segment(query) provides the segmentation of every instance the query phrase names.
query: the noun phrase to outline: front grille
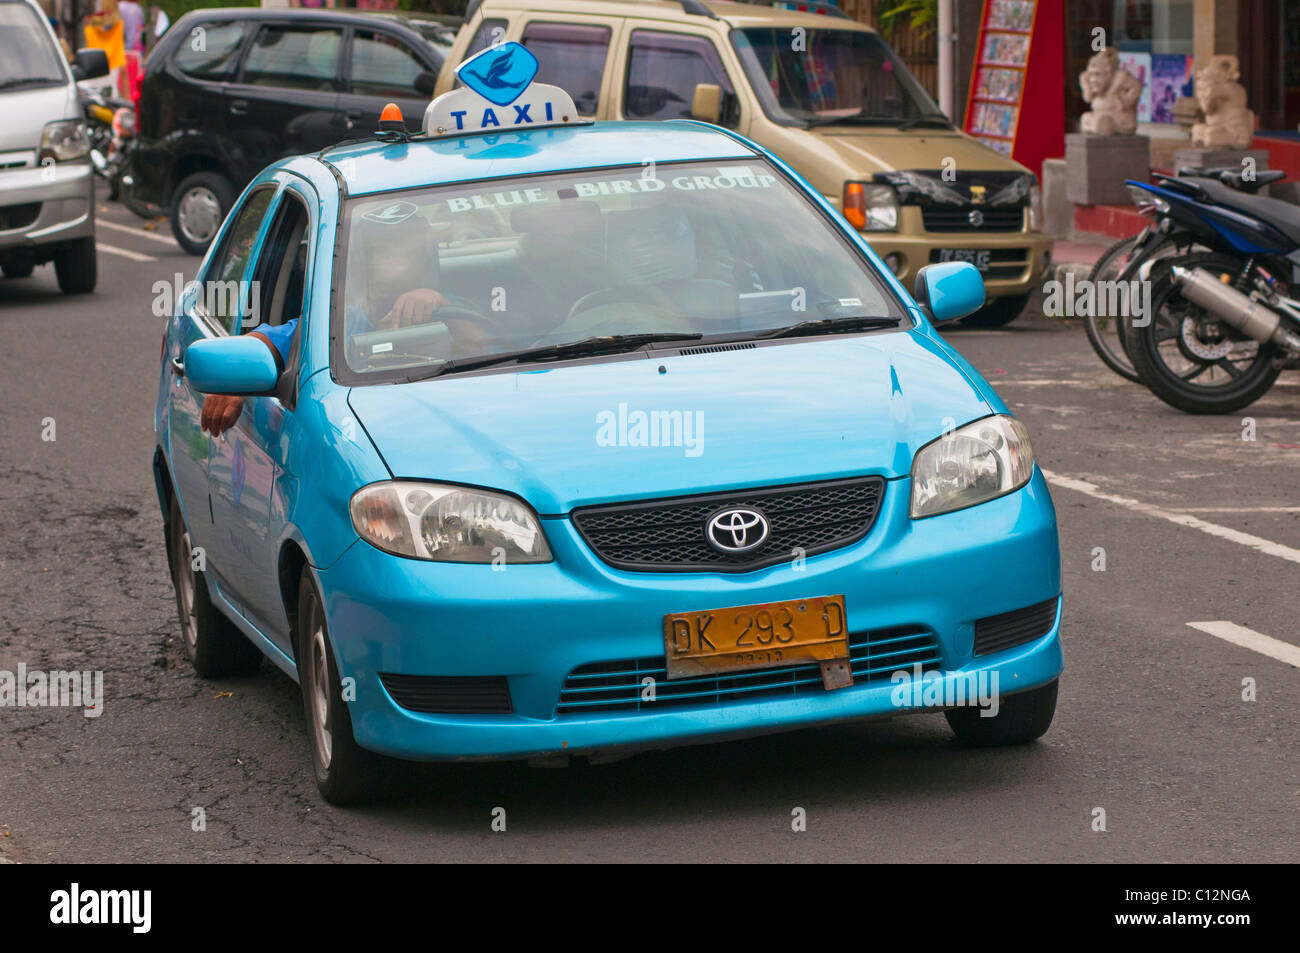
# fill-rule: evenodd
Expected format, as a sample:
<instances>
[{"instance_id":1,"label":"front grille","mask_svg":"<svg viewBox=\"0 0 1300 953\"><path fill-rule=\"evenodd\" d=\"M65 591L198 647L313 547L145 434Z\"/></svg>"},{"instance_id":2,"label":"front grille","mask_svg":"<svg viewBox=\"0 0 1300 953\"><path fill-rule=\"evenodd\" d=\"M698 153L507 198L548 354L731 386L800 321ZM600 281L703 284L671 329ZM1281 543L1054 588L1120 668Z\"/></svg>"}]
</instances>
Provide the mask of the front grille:
<instances>
[{"instance_id":1,"label":"front grille","mask_svg":"<svg viewBox=\"0 0 1300 953\"><path fill-rule=\"evenodd\" d=\"M509 714L512 710L508 681L504 676L419 676L381 673L380 678L384 687L399 706L408 710L425 713L458 714Z\"/></svg>"},{"instance_id":2,"label":"front grille","mask_svg":"<svg viewBox=\"0 0 1300 953\"><path fill-rule=\"evenodd\" d=\"M1020 231L1023 225L1024 212L1022 207L993 207L973 206L931 206L922 208L922 217L925 229L931 232L1003 232ZM977 226L972 224L969 218L970 214L977 209L983 217L982 225Z\"/></svg>"},{"instance_id":3,"label":"front grille","mask_svg":"<svg viewBox=\"0 0 1300 953\"><path fill-rule=\"evenodd\" d=\"M877 517L886 481L880 476L837 481L584 508L572 512L575 527L599 557L613 567L632 570L667 572L706 571L735 572L746 571L845 546L864 537ZM769 522L769 538L755 550L738 556L721 553L710 546L705 534L706 519L728 505L751 507L762 512Z\"/></svg>"},{"instance_id":4,"label":"front grille","mask_svg":"<svg viewBox=\"0 0 1300 953\"><path fill-rule=\"evenodd\" d=\"M1050 631L1055 621L1058 599L1055 597L1044 602L1028 607L977 620L975 624L974 656L985 655L1005 650L1038 639Z\"/></svg>"},{"instance_id":5,"label":"front grille","mask_svg":"<svg viewBox=\"0 0 1300 953\"><path fill-rule=\"evenodd\" d=\"M666 708L717 706L763 697L788 696L825 692L819 663L813 663L717 676L699 676L668 680L664 656L587 664L570 672L562 687L557 708L559 715L595 712L656 710ZM931 631L920 626L903 626L849 635L850 660L855 684L886 679L895 671L920 665L923 672L940 668L941 660L938 642ZM655 701L643 700L645 678L654 678Z\"/></svg>"},{"instance_id":6,"label":"front grille","mask_svg":"<svg viewBox=\"0 0 1300 953\"><path fill-rule=\"evenodd\" d=\"M34 223L39 216L41 208L41 202L4 206L0 206L0 231L24 228Z\"/></svg>"}]
</instances>

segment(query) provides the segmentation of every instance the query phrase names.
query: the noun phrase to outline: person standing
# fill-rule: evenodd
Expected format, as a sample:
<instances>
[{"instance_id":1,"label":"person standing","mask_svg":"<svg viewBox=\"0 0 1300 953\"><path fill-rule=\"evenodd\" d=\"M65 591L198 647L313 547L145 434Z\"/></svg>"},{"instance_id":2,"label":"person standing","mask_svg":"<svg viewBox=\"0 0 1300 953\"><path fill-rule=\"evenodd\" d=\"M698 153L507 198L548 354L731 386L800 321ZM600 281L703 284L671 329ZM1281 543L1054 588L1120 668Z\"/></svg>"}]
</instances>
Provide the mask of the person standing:
<instances>
[{"instance_id":1,"label":"person standing","mask_svg":"<svg viewBox=\"0 0 1300 953\"><path fill-rule=\"evenodd\" d=\"M144 47L143 42L144 12L137 0L119 0L119 13L123 22L124 42L126 51L143 51Z\"/></svg>"}]
</instances>

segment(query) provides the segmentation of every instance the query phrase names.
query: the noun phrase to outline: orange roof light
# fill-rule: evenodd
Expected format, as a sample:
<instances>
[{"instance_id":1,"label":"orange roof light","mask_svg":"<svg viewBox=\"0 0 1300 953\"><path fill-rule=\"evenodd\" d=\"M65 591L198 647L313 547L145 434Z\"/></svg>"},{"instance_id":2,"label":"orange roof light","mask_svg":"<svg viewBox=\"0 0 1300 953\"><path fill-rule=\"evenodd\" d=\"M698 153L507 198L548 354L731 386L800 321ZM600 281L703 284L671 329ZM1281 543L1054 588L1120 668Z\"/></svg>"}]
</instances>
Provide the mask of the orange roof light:
<instances>
[{"instance_id":1,"label":"orange roof light","mask_svg":"<svg viewBox=\"0 0 1300 953\"><path fill-rule=\"evenodd\" d=\"M399 122L403 122L403 116L400 109L396 103L390 102L383 107L380 118L380 122L389 122L394 121Z\"/></svg>"}]
</instances>

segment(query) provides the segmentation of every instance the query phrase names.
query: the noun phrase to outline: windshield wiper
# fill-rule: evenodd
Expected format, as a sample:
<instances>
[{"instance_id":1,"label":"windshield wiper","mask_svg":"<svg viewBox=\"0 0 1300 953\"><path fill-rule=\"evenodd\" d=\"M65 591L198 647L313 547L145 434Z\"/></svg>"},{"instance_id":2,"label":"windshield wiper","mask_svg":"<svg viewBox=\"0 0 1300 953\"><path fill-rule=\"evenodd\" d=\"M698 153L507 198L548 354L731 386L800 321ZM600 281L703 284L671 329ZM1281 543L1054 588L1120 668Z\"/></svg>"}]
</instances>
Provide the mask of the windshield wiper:
<instances>
[{"instance_id":1,"label":"windshield wiper","mask_svg":"<svg viewBox=\"0 0 1300 953\"><path fill-rule=\"evenodd\" d=\"M925 123L931 123L938 124L945 128L952 128L952 123L947 116L941 113L931 113L917 116L902 122L898 127L900 131L904 131Z\"/></svg>"},{"instance_id":2,"label":"windshield wiper","mask_svg":"<svg viewBox=\"0 0 1300 953\"><path fill-rule=\"evenodd\" d=\"M791 337L843 333L880 329L900 326L901 318L888 316L846 316L844 317L807 320L793 325L764 332L753 336L757 339Z\"/></svg>"},{"instance_id":3,"label":"windshield wiper","mask_svg":"<svg viewBox=\"0 0 1300 953\"><path fill-rule=\"evenodd\" d=\"M674 341L699 340L703 335L699 332L655 332L588 337L576 341L449 361L429 370L406 378L407 382L426 379L451 372L477 369L504 363L576 357L627 352L650 344Z\"/></svg>"},{"instance_id":4,"label":"windshield wiper","mask_svg":"<svg viewBox=\"0 0 1300 953\"><path fill-rule=\"evenodd\" d=\"M861 112L844 116L816 116L810 117L806 120L808 128L839 124L855 124L893 126L905 121L899 117L891 118L887 117L873 116Z\"/></svg>"},{"instance_id":5,"label":"windshield wiper","mask_svg":"<svg viewBox=\"0 0 1300 953\"><path fill-rule=\"evenodd\" d=\"M0 89L8 89L28 85L47 85L60 84L64 81L58 78L44 77L22 77L0 80Z\"/></svg>"}]
</instances>

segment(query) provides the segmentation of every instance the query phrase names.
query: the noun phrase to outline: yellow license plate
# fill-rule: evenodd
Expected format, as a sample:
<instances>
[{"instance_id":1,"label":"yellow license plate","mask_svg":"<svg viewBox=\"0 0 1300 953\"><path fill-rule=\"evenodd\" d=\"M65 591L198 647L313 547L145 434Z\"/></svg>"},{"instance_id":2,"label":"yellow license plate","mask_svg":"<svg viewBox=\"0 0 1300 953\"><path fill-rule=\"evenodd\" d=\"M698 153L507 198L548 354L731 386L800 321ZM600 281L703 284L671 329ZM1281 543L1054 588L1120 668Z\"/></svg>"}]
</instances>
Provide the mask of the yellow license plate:
<instances>
[{"instance_id":1,"label":"yellow license plate","mask_svg":"<svg viewBox=\"0 0 1300 953\"><path fill-rule=\"evenodd\" d=\"M663 617L668 679L781 666L806 662L849 658L844 596L836 595L703 611L672 614Z\"/></svg>"}]
</instances>

